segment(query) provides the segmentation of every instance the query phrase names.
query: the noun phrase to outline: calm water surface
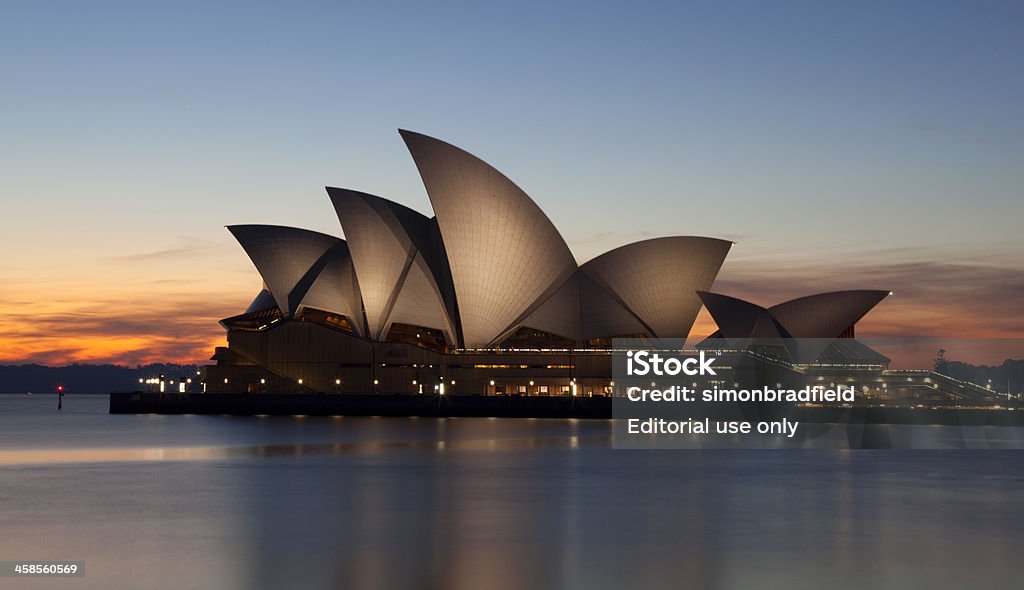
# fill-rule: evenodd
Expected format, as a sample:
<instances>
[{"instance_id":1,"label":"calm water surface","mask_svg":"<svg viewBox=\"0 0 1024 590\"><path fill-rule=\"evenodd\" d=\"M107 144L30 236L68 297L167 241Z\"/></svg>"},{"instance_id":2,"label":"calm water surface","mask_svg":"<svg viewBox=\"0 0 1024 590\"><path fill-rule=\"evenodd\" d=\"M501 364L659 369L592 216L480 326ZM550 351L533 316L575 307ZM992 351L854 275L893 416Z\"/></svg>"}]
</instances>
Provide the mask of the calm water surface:
<instances>
[{"instance_id":1,"label":"calm water surface","mask_svg":"<svg viewBox=\"0 0 1024 590\"><path fill-rule=\"evenodd\" d=\"M106 396L66 396L64 412L56 412L54 395L0 395L0 560L84 560L86 577L55 580L0 578L0 588L611 588L1011 588L1024 580L1024 513L1019 504L1024 487L1024 454L1020 451L612 451L610 423L598 421L108 415Z\"/></svg>"}]
</instances>

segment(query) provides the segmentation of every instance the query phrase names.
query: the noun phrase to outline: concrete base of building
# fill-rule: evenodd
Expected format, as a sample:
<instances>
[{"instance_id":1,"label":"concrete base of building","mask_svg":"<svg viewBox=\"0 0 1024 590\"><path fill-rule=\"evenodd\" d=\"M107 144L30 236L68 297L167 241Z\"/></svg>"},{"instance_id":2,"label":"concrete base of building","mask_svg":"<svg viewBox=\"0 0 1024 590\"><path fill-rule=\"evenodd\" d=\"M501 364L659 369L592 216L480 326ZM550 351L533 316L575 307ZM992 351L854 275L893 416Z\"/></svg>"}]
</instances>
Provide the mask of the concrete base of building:
<instances>
[{"instance_id":1,"label":"concrete base of building","mask_svg":"<svg viewBox=\"0 0 1024 590\"><path fill-rule=\"evenodd\" d=\"M173 394L149 392L110 393L110 414L187 414L351 416L485 417L610 419L612 415L611 397L447 395L443 396L375 394Z\"/></svg>"}]
</instances>

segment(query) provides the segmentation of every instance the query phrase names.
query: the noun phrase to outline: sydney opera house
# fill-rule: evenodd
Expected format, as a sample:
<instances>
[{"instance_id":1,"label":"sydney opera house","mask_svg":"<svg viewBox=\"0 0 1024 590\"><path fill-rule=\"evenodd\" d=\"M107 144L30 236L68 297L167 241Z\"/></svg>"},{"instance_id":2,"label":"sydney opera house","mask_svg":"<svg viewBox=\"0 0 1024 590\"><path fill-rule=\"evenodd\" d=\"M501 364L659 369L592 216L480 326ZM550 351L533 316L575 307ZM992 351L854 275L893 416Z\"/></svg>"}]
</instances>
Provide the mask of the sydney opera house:
<instances>
[{"instance_id":1,"label":"sydney opera house","mask_svg":"<svg viewBox=\"0 0 1024 590\"><path fill-rule=\"evenodd\" d=\"M228 347L218 348L206 378L209 392L290 392L434 394L605 395L612 390L610 346L615 338L686 338L703 304L720 328L702 346L735 345L739 339L810 338L826 343L816 350L790 351L794 365L808 365L825 353L853 358L858 363L884 368L888 359L868 349L827 345L853 336L856 323L887 295L889 291L845 291L803 297L767 308L709 291L733 243L716 238L684 236L650 239L621 246L580 265L555 226L534 201L502 173L466 151L424 134L400 131L425 185L434 215L424 214L382 197L346 189L327 188L345 239L302 229L270 225L241 225L228 227L257 269L264 286L244 313L221 321L228 333Z\"/></svg>"}]
</instances>

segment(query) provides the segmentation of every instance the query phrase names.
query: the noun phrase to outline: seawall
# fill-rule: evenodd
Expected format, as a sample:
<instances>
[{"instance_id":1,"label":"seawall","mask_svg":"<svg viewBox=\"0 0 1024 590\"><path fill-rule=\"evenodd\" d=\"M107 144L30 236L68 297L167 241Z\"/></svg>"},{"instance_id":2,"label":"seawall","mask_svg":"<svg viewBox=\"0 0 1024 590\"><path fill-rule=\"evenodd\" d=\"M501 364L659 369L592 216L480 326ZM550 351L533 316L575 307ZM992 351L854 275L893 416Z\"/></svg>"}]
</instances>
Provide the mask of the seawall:
<instances>
[{"instance_id":1,"label":"seawall","mask_svg":"<svg viewBox=\"0 0 1024 590\"><path fill-rule=\"evenodd\" d=\"M440 396L375 394L176 394L144 392L119 392L110 394L110 414L137 414L146 413L169 414L292 415L463 417L564 418L610 419L612 414L611 397L563 397L458 395Z\"/></svg>"}]
</instances>

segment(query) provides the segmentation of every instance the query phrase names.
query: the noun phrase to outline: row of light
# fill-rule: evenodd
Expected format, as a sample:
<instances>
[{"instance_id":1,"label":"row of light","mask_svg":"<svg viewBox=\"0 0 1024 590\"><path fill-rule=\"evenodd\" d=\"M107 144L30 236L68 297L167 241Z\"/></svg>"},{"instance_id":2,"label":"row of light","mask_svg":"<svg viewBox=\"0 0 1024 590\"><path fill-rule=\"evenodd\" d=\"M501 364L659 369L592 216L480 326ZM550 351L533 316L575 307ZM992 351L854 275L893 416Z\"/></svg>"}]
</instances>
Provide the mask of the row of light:
<instances>
[{"instance_id":1,"label":"row of light","mask_svg":"<svg viewBox=\"0 0 1024 590\"><path fill-rule=\"evenodd\" d=\"M145 379L147 380L140 379L139 383L156 384L161 382L161 380L157 378ZM574 387L577 385L575 379L570 379L570 385ZM266 379L261 377L260 382L261 386L266 384ZM297 384L302 385L305 381L301 378L297 379ZM496 382L493 379L489 381L489 386L495 386ZM335 379L335 385L341 385L341 379ZM531 387L535 385L535 381L530 379L529 384ZM379 385L379 380L374 378L373 383L375 385ZM417 385L419 381L415 379L411 381L413 385ZM717 384L724 383L724 381L712 381L711 383ZM451 380L450 382L451 386L456 384L456 380ZM615 383L614 381L610 381L609 386L614 387ZM741 385L737 382L732 384L735 388ZM656 382L653 381L649 384L653 387L656 386ZM223 383L227 384L229 383L229 379L225 378ZM699 386L695 381L691 386L696 387ZM188 378L185 382L192 383L192 379ZM883 382L881 387L887 387L888 384ZM781 387L782 383L777 383L775 387ZM835 383L830 383L830 386L835 386ZM174 384L173 379L168 383ZM929 382L930 378L923 381ZM443 376L439 380L444 381ZM907 381L913 381L909 377ZM818 380L822 380L820 376Z\"/></svg>"},{"instance_id":2,"label":"row of light","mask_svg":"<svg viewBox=\"0 0 1024 590\"><path fill-rule=\"evenodd\" d=\"M576 395L576 380L573 379L569 382L573 390L573 395ZM147 380L146 383L159 383L158 379L153 379L151 380ZM266 379L261 377L260 382L261 386L266 384ZM297 381L297 385L302 385L304 381L301 377ZM340 387L341 379L336 379L334 383ZM379 380L374 378L373 383L375 386L379 385ZM535 384L535 381L531 380L530 379L529 384L532 388ZM495 382L493 379L489 381L490 386L494 386ZM412 385L418 385L418 380L412 380ZM456 380L450 380L450 383L453 387L456 383ZM230 379L226 378L224 380L224 384L228 384ZM614 381L610 381L609 385L614 387ZM444 378L442 376L440 379L443 385ZM188 379L188 383L191 383L191 379ZM174 384L172 380L170 384ZM654 386L654 382L652 382L652 386ZM140 378L140 384L142 381Z\"/></svg>"}]
</instances>

